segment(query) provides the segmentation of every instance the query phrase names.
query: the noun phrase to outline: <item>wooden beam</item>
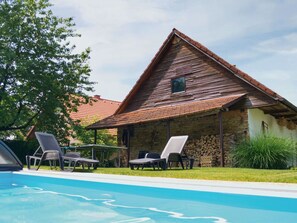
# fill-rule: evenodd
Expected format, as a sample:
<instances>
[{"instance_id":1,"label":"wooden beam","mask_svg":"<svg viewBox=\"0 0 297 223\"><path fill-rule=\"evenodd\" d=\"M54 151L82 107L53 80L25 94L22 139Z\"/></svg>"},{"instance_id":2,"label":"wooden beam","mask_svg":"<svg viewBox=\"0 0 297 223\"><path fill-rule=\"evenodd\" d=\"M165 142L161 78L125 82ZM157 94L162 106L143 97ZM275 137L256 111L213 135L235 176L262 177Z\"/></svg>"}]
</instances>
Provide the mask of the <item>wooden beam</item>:
<instances>
[{"instance_id":1,"label":"wooden beam","mask_svg":"<svg viewBox=\"0 0 297 223\"><path fill-rule=\"evenodd\" d=\"M264 111L264 114L272 114L270 115L276 114L289 112L289 110L287 109L281 109L277 110L270 110Z\"/></svg>"},{"instance_id":2,"label":"wooden beam","mask_svg":"<svg viewBox=\"0 0 297 223\"><path fill-rule=\"evenodd\" d=\"M224 140L223 134L223 130L222 115L222 111L219 111L218 115L219 123L219 132L220 140L219 144L220 142L219 148L220 146L221 156L221 165L222 167L226 166L224 164L225 159L224 161L224 144L223 140Z\"/></svg>"},{"instance_id":3,"label":"wooden beam","mask_svg":"<svg viewBox=\"0 0 297 223\"><path fill-rule=\"evenodd\" d=\"M272 115L276 118L280 118L283 117L285 118L289 118L297 116L297 114L281 114L279 115Z\"/></svg>"},{"instance_id":4,"label":"wooden beam","mask_svg":"<svg viewBox=\"0 0 297 223\"><path fill-rule=\"evenodd\" d=\"M171 129L170 125L171 121L169 120L168 119L166 123L167 125L167 136L166 134L167 138L167 142L170 138L171 136Z\"/></svg>"},{"instance_id":5,"label":"wooden beam","mask_svg":"<svg viewBox=\"0 0 297 223\"><path fill-rule=\"evenodd\" d=\"M129 167L129 164L131 152L130 144L131 136L131 130L129 126L128 125L127 132L127 158L128 160L127 167Z\"/></svg>"}]
</instances>

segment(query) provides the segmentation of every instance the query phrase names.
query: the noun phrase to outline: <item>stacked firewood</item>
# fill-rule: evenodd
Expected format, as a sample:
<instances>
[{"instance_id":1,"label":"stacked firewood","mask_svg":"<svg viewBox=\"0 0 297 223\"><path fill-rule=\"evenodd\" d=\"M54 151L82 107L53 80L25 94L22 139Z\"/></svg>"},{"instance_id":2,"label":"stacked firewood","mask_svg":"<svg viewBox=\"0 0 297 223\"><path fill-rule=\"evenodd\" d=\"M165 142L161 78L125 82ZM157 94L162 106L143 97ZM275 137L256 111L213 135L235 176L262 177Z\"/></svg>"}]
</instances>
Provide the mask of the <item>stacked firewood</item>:
<instances>
[{"instance_id":1,"label":"stacked firewood","mask_svg":"<svg viewBox=\"0 0 297 223\"><path fill-rule=\"evenodd\" d=\"M287 124L287 128L290 130L295 130L296 129L296 125L293 121L289 121Z\"/></svg>"},{"instance_id":2,"label":"stacked firewood","mask_svg":"<svg viewBox=\"0 0 297 223\"><path fill-rule=\"evenodd\" d=\"M197 166L220 166L221 159L220 140L219 135L204 135L206 136L202 136L198 139L193 139L191 140L186 144L185 151L189 157L191 157L195 159L195 161L194 165ZM234 147L237 141L235 135L231 134L224 134L224 142L225 160L225 164L228 166L231 162L229 154L231 147Z\"/></svg>"}]
</instances>

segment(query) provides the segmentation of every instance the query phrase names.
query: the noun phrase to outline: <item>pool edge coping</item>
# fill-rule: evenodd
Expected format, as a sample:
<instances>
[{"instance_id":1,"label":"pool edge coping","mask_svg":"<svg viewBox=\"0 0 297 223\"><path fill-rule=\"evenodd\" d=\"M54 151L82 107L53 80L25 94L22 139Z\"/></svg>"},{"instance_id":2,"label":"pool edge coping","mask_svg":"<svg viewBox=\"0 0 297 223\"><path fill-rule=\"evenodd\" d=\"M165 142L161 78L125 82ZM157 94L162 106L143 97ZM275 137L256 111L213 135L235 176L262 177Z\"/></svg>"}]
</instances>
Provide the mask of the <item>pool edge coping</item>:
<instances>
[{"instance_id":1,"label":"pool edge coping","mask_svg":"<svg viewBox=\"0 0 297 223\"><path fill-rule=\"evenodd\" d=\"M120 184L128 185L175 189L188 190L201 191L247 195L266 196L274 197L297 198L297 184L278 183L260 182L247 182L229 181L209 180L183 179L171 178L153 177L133 176L109 174L87 173L52 171L41 170L37 171L32 171L24 169L25 170L12 173L16 174L60 178L75 180Z\"/></svg>"}]
</instances>

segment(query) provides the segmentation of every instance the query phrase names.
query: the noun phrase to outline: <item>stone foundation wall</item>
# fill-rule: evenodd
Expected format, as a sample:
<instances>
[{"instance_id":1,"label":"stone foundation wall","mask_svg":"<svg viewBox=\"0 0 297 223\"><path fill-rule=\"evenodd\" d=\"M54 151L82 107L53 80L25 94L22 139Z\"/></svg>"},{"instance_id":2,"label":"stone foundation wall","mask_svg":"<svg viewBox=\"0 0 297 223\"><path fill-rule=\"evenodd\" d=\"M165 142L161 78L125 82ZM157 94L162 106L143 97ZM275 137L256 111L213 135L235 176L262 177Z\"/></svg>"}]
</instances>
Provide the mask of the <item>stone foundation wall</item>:
<instances>
[{"instance_id":1,"label":"stone foundation wall","mask_svg":"<svg viewBox=\"0 0 297 223\"><path fill-rule=\"evenodd\" d=\"M153 122L155 123L143 124L131 127L132 131L130 139L130 159L134 159L138 157L139 150L140 151L145 151L161 153L162 151L165 146L167 142L167 130L166 123L162 122ZM118 139L119 145L122 145L122 140L123 128L119 128L118 133ZM123 162L125 159L127 162L127 153L126 155L124 151L123 155L126 156L122 158Z\"/></svg>"},{"instance_id":2,"label":"stone foundation wall","mask_svg":"<svg viewBox=\"0 0 297 223\"><path fill-rule=\"evenodd\" d=\"M211 159L211 166L221 166L221 152L219 148L219 123L218 114L203 117L195 115L177 118L170 121L170 136L179 135L190 135L184 150L188 156L193 157L195 160L194 166L200 166L204 158ZM136 125L132 127L132 132L130 144L130 159L137 158L138 154L141 150L161 153L167 142L168 123L164 121L155 122L146 124ZM227 111L223 113L223 126L224 138L225 160L225 165L230 167L231 163L229 156L230 150L243 138L248 136L248 118L246 110ZM118 134L118 138L120 145L123 128L120 128ZM123 160L127 161L127 155L124 154Z\"/></svg>"}]
</instances>

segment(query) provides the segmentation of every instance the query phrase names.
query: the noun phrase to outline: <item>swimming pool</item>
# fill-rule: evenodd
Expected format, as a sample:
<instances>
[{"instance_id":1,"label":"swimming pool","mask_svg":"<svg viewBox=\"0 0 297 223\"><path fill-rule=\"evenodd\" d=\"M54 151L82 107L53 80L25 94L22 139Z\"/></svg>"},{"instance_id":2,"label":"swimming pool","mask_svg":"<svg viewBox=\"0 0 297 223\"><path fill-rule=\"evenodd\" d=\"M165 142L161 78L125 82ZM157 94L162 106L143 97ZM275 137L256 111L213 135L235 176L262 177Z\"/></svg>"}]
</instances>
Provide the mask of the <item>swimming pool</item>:
<instances>
[{"instance_id":1,"label":"swimming pool","mask_svg":"<svg viewBox=\"0 0 297 223\"><path fill-rule=\"evenodd\" d=\"M6 173L0 173L0 222L6 223L15 222L29 223L34 222L86 222L164 222L195 222L208 223L212 222L217 223L238 222L242 223L249 222L257 223L276 222L296 222L297 216L297 198L286 198L263 196L257 196L199 191L174 189L96 182L39 176L33 176L24 174Z\"/></svg>"}]
</instances>

